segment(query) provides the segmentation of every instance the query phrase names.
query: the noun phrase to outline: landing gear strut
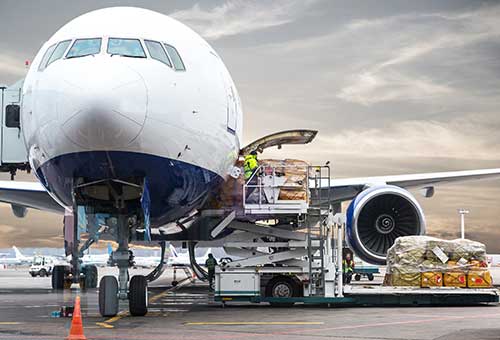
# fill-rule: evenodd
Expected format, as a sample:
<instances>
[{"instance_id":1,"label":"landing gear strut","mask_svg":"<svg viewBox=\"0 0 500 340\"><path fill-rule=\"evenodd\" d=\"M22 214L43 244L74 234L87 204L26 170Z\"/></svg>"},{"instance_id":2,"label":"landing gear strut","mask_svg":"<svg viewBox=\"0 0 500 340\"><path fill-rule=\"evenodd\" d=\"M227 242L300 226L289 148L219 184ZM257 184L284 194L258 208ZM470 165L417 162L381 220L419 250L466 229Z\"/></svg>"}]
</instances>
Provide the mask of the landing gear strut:
<instances>
[{"instance_id":1,"label":"landing gear strut","mask_svg":"<svg viewBox=\"0 0 500 340\"><path fill-rule=\"evenodd\" d=\"M117 234L117 238L119 245L116 251L111 254L111 264L117 266L119 271L118 280L113 276L104 276L101 280L99 294L99 308L101 315L107 317L116 315L118 312L118 304L119 300L129 300L129 311L132 316L143 316L147 313L148 303L148 286L146 277L141 275L133 276L129 283L129 273L128 269L133 265L133 256L129 249L129 225L127 215L119 215L116 227Z\"/></svg>"}]
</instances>

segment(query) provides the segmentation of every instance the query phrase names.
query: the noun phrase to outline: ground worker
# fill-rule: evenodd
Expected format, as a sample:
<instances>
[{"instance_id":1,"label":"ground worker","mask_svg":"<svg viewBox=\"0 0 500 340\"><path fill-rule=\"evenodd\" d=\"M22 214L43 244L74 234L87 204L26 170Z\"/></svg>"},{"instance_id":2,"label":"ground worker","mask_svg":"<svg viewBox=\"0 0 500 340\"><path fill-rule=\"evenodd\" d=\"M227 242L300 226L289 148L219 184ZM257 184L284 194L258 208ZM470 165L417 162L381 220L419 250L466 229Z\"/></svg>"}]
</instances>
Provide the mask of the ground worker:
<instances>
[{"instance_id":1,"label":"ground worker","mask_svg":"<svg viewBox=\"0 0 500 340\"><path fill-rule=\"evenodd\" d=\"M213 257L214 256L210 253L205 263L206 268L207 266L208 273L209 287L212 291L213 289L213 282L215 275L215 268L217 265L217 260Z\"/></svg>"},{"instance_id":2,"label":"ground worker","mask_svg":"<svg viewBox=\"0 0 500 340\"><path fill-rule=\"evenodd\" d=\"M343 283L346 284L350 284L354 270L354 261L352 260L352 256L350 252L347 252L343 261Z\"/></svg>"},{"instance_id":3,"label":"ground worker","mask_svg":"<svg viewBox=\"0 0 500 340\"><path fill-rule=\"evenodd\" d=\"M244 165L244 175L245 181L247 181L258 167L257 152L253 150L250 154L245 156Z\"/></svg>"},{"instance_id":4,"label":"ground worker","mask_svg":"<svg viewBox=\"0 0 500 340\"><path fill-rule=\"evenodd\" d=\"M244 165L244 178L247 183L246 196L247 200L253 192L257 189L258 181L258 176L252 176L258 167L257 152L253 150L250 154L245 156Z\"/></svg>"}]
</instances>

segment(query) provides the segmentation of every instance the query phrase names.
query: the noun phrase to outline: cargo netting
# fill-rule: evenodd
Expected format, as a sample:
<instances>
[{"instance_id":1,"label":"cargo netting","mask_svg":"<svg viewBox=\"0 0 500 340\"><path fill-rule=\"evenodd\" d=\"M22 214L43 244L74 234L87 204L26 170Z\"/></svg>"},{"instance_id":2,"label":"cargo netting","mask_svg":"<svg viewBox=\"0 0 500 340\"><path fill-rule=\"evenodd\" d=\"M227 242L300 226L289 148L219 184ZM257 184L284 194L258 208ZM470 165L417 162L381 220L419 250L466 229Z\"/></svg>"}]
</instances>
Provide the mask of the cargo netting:
<instances>
[{"instance_id":1,"label":"cargo netting","mask_svg":"<svg viewBox=\"0 0 500 340\"><path fill-rule=\"evenodd\" d=\"M443 287L476 288L487 288L492 286L492 281L486 260L486 248L484 244L466 239L446 240L425 236L408 236L397 238L393 246L387 252L387 267L384 285L395 286Z\"/></svg>"}]
</instances>

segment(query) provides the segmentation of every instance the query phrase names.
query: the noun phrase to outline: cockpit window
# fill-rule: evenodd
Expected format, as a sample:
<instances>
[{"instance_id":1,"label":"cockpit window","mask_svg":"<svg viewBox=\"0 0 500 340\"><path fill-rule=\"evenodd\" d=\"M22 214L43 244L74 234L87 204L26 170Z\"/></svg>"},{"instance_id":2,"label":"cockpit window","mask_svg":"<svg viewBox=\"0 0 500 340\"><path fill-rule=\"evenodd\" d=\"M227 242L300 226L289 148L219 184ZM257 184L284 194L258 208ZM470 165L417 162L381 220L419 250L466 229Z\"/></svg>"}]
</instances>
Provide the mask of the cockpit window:
<instances>
[{"instance_id":1,"label":"cockpit window","mask_svg":"<svg viewBox=\"0 0 500 340\"><path fill-rule=\"evenodd\" d=\"M179 54L176 49L172 46L167 44L164 44L165 47L172 62L176 71L185 71L185 67L183 62Z\"/></svg>"},{"instance_id":2,"label":"cockpit window","mask_svg":"<svg viewBox=\"0 0 500 340\"><path fill-rule=\"evenodd\" d=\"M107 53L113 55L117 55L127 57L142 58L146 58L146 55L142 46L139 39L135 39L110 38L109 37L107 49Z\"/></svg>"},{"instance_id":3,"label":"cockpit window","mask_svg":"<svg viewBox=\"0 0 500 340\"><path fill-rule=\"evenodd\" d=\"M56 60L61 59L68 47L71 42L71 40L66 40L66 41L59 42L57 46L50 57L47 63L47 67L49 65Z\"/></svg>"},{"instance_id":4,"label":"cockpit window","mask_svg":"<svg viewBox=\"0 0 500 340\"><path fill-rule=\"evenodd\" d=\"M76 39L66 56L67 59L71 58L82 57L96 54L100 53L102 38L91 38L89 39Z\"/></svg>"},{"instance_id":5,"label":"cockpit window","mask_svg":"<svg viewBox=\"0 0 500 340\"><path fill-rule=\"evenodd\" d=\"M45 69L48 60L52 54L56 46L56 43L48 48L43 56L38 69L39 71L43 71Z\"/></svg>"},{"instance_id":6,"label":"cockpit window","mask_svg":"<svg viewBox=\"0 0 500 340\"><path fill-rule=\"evenodd\" d=\"M160 43L156 41L146 40L144 40L146 46L148 50L151 57L152 58L157 60L169 66L170 67L172 67L171 63L167 54Z\"/></svg>"}]
</instances>

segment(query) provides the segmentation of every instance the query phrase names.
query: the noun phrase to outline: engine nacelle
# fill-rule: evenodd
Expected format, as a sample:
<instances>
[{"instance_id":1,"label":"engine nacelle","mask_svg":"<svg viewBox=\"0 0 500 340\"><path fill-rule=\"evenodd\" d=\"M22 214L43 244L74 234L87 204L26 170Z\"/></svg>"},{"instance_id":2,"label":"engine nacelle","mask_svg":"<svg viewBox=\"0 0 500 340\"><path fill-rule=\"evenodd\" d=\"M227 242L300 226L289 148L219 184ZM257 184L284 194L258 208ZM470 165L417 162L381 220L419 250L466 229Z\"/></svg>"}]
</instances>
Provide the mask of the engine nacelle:
<instances>
[{"instance_id":1,"label":"engine nacelle","mask_svg":"<svg viewBox=\"0 0 500 340\"><path fill-rule=\"evenodd\" d=\"M26 207L21 206L13 204L11 204L12 211L15 216L19 218L23 218L27 216L28 211Z\"/></svg>"},{"instance_id":2,"label":"engine nacelle","mask_svg":"<svg viewBox=\"0 0 500 340\"><path fill-rule=\"evenodd\" d=\"M401 236L420 235L425 234L425 217L419 204L409 192L399 187L387 185L372 187L361 192L351 203L347 211L346 238L350 246L357 256L368 263L379 264L385 264L387 251L394 243L395 239Z\"/></svg>"}]
</instances>

